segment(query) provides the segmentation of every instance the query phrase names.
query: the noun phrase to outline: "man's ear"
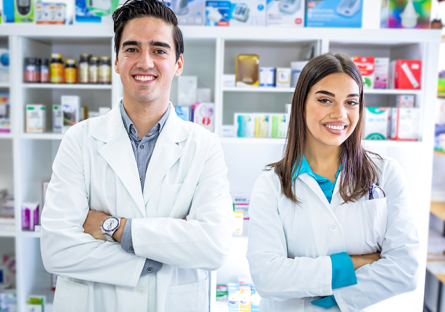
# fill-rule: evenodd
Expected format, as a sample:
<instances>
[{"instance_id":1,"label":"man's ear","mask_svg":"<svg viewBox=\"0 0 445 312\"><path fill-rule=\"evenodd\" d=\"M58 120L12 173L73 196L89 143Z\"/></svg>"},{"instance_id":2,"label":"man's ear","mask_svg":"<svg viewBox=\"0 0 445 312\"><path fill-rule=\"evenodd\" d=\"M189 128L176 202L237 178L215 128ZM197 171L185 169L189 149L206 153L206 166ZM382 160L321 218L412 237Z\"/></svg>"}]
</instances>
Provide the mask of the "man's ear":
<instances>
[{"instance_id":1,"label":"man's ear","mask_svg":"<svg viewBox=\"0 0 445 312\"><path fill-rule=\"evenodd\" d=\"M117 54L115 60L114 65L114 69L117 74L120 74L119 69L118 58Z\"/></svg>"},{"instance_id":2,"label":"man's ear","mask_svg":"<svg viewBox=\"0 0 445 312\"><path fill-rule=\"evenodd\" d=\"M176 63L176 71L174 76L180 76L182 74L183 70L183 66L184 62L183 58L183 54L182 53Z\"/></svg>"}]
</instances>

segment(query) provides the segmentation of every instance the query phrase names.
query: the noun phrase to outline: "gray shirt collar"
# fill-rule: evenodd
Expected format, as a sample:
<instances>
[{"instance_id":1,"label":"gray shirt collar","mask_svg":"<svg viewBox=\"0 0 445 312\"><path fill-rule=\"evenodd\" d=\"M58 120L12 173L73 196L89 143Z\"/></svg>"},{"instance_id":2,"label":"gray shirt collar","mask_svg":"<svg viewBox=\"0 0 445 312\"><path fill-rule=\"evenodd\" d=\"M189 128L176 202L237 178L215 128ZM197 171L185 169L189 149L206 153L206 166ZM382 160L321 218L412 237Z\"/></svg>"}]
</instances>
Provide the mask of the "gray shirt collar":
<instances>
[{"instance_id":1,"label":"gray shirt collar","mask_svg":"<svg viewBox=\"0 0 445 312\"><path fill-rule=\"evenodd\" d=\"M120 109L124 126L127 132L130 136L135 136L137 139L137 131L133 123L126 112L124 108L123 101L121 101L119 105L120 105ZM170 114L171 106L169 102L168 108L166 112L158 122L150 131L148 135L148 136L152 136L155 133L159 134L162 130ZM132 129L134 129L135 133L132 133Z\"/></svg>"}]
</instances>

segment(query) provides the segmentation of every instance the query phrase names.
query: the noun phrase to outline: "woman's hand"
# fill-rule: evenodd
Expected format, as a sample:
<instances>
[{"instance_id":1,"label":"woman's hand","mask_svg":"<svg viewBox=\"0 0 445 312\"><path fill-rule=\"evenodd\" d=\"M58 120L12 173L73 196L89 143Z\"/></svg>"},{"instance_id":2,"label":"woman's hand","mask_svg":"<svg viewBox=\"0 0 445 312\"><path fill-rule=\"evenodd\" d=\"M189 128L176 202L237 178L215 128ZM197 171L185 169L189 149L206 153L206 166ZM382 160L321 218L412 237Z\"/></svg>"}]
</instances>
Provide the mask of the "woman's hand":
<instances>
[{"instance_id":1,"label":"woman's hand","mask_svg":"<svg viewBox=\"0 0 445 312\"><path fill-rule=\"evenodd\" d=\"M361 267L368 264L371 264L381 259L380 255L380 252L379 252L368 254L356 256L350 256L354 266L355 271L356 270Z\"/></svg>"}]
</instances>

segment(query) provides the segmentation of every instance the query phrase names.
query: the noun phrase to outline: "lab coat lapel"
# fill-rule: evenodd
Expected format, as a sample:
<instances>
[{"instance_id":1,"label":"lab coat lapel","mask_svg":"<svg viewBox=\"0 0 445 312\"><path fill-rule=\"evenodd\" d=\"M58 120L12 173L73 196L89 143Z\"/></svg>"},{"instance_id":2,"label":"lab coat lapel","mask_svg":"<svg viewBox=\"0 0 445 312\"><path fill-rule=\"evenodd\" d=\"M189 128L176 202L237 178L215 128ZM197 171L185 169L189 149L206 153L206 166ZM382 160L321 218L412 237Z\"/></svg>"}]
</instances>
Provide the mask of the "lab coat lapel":
<instances>
[{"instance_id":1,"label":"lab coat lapel","mask_svg":"<svg viewBox=\"0 0 445 312\"><path fill-rule=\"evenodd\" d=\"M106 144L99 148L98 152L105 160L117 175L135 202L142 215L145 216L145 211L141 189L138 171L130 140L123 124L119 106L118 104L112 111L99 121L98 125L91 130L90 134L95 138L106 143Z\"/></svg>"},{"instance_id":2,"label":"lab coat lapel","mask_svg":"<svg viewBox=\"0 0 445 312\"><path fill-rule=\"evenodd\" d=\"M300 179L308 186L323 203L324 205L330 213L337 223L339 226L339 223L332 209L332 208L325 195L318 184L315 179L311 177L306 173L303 173L298 176L299 180ZM339 181L338 179L335 187L336 189ZM297 194L296 193L298 199L298 192ZM340 174L339 177L340 179Z\"/></svg>"},{"instance_id":3,"label":"lab coat lapel","mask_svg":"<svg viewBox=\"0 0 445 312\"><path fill-rule=\"evenodd\" d=\"M174 107L171 107L170 114L160 134L153 152L153 154L147 169L144 190L144 203L146 204L159 184L170 169L178 160L181 156L183 152L183 148L176 144L183 141L188 138L189 134L187 123L178 117L175 112Z\"/></svg>"}]
</instances>

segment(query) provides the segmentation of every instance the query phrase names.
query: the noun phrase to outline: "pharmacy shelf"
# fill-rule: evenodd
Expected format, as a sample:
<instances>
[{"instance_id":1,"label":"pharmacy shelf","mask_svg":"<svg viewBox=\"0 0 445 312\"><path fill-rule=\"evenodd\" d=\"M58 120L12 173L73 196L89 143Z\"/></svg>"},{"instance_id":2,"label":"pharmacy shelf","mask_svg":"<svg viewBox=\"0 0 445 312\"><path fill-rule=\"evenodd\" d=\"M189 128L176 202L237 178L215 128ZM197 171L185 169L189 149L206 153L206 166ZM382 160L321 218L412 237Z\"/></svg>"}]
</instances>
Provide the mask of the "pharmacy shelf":
<instances>
[{"instance_id":1,"label":"pharmacy shelf","mask_svg":"<svg viewBox=\"0 0 445 312\"><path fill-rule=\"evenodd\" d=\"M362 140L362 145L365 147L384 147L405 148L409 148L407 147L416 148L420 148L423 146L423 142L419 141L406 141L386 140Z\"/></svg>"},{"instance_id":2,"label":"pharmacy shelf","mask_svg":"<svg viewBox=\"0 0 445 312\"><path fill-rule=\"evenodd\" d=\"M28 139L47 140L62 140L64 135L65 134L55 133L21 133L23 134L19 134L17 137L21 139Z\"/></svg>"},{"instance_id":3,"label":"pharmacy shelf","mask_svg":"<svg viewBox=\"0 0 445 312\"><path fill-rule=\"evenodd\" d=\"M223 87L222 90L224 92L257 92L280 93L293 93L295 90L295 88L288 88L266 87ZM394 89L364 89L364 94L380 94L384 95L401 94L406 94L421 95L423 90L416 90Z\"/></svg>"},{"instance_id":4,"label":"pharmacy shelf","mask_svg":"<svg viewBox=\"0 0 445 312\"><path fill-rule=\"evenodd\" d=\"M112 85L89 84L54 84L48 83L50 84L30 83L23 83L22 87L24 88L33 89L65 89L86 90L112 90Z\"/></svg>"},{"instance_id":5,"label":"pharmacy shelf","mask_svg":"<svg viewBox=\"0 0 445 312\"><path fill-rule=\"evenodd\" d=\"M4 82L0 82L0 88L9 88L10 87L10 83Z\"/></svg>"},{"instance_id":6,"label":"pharmacy shelf","mask_svg":"<svg viewBox=\"0 0 445 312\"><path fill-rule=\"evenodd\" d=\"M445 274L440 274L434 273L434 271L430 269L434 262L438 262L436 261L429 260L427 261L427 265L426 267L428 271L438 279L441 283L445 284Z\"/></svg>"},{"instance_id":7,"label":"pharmacy shelf","mask_svg":"<svg viewBox=\"0 0 445 312\"><path fill-rule=\"evenodd\" d=\"M41 237L41 232L27 231L20 231L18 236L22 237L26 237L39 238Z\"/></svg>"},{"instance_id":8,"label":"pharmacy shelf","mask_svg":"<svg viewBox=\"0 0 445 312\"><path fill-rule=\"evenodd\" d=\"M363 140L362 143L364 147L408 147L419 148L424 143L416 141L404 141L382 140ZM267 138L236 138L238 137L228 138L220 138L221 143L242 144L269 144L284 145L286 140L285 139Z\"/></svg>"},{"instance_id":9,"label":"pharmacy shelf","mask_svg":"<svg viewBox=\"0 0 445 312\"><path fill-rule=\"evenodd\" d=\"M445 156L445 152L441 152L441 151L434 150L434 154L440 156L444 157Z\"/></svg>"},{"instance_id":10,"label":"pharmacy shelf","mask_svg":"<svg viewBox=\"0 0 445 312\"><path fill-rule=\"evenodd\" d=\"M16 233L13 231L0 231L0 237L16 237Z\"/></svg>"},{"instance_id":11,"label":"pharmacy shelf","mask_svg":"<svg viewBox=\"0 0 445 312\"><path fill-rule=\"evenodd\" d=\"M13 134L11 133L0 133L0 139L11 139L13 138Z\"/></svg>"},{"instance_id":12,"label":"pharmacy shelf","mask_svg":"<svg viewBox=\"0 0 445 312\"><path fill-rule=\"evenodd\" d=\"M445 202L431 202L430 211L433 214L439 218L445 221Z\"/></svg>"},{"instance_id":13,"label":"pharmacy shelf","mask_svg":"<svg viewBox=\"0 0 445 312\"><path fill-rule=\"evenodd\" d=\"M285 139L269 138L222 138L220 139L221 143L240 144L267 144L284 145L285 143Z\"/></svg>"}]
</instances>

